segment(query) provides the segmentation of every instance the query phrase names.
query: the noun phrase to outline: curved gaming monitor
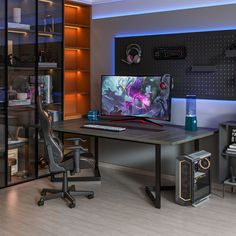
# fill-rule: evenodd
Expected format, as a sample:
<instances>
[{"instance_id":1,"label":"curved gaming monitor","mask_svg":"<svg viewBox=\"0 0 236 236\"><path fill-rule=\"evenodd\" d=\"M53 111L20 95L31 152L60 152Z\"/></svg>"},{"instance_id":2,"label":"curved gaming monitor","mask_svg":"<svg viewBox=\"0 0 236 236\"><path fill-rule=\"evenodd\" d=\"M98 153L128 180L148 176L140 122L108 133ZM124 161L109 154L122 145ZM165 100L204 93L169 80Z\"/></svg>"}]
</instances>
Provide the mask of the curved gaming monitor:
<instances>
[{"instance_id":1,"label":"curved gaming monitor","mask_svg":"<svg viewBox=\"0 0 236 236\"><path fill-rule=\"evenodd\" d=\"M110 116L119 116L151 118L169 121L171 113L171 76L167 74L163 76L119 76L103 75L101 78L101 115Z\"/></svg>"}]
</instances>

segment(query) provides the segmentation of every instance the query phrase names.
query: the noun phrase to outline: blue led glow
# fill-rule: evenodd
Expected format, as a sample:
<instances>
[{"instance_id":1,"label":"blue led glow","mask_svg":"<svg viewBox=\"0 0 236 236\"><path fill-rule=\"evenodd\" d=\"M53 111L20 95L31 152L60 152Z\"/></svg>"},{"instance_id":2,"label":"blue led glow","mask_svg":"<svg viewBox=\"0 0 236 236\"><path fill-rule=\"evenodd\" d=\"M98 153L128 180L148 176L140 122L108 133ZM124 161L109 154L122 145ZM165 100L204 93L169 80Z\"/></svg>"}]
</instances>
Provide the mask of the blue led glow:
<instances>
[{"instance_id":1,"label":"blue led glow","mask_svg":"<svg viewBox=\"0 0 236 236\"><path fill-rule=\"evenodd\" d=\"M220 2L213 2L215 1L204 3L194 4L189 3L188 5L180 5L182 4L167 6L163 7L159 6L158 8L153 7L155 8L149 9L148 7L146 8L141 9L132 11L125 11L123 8L114 12L110 13L112 12L101 14L96 14L95 10L92 16L92 19L97 19L110 18L124 16L135 15L153 13L164 12L182 10L193 9L197 8L210 7L227 5L234 4L236 3L236 1L232 0L231 1L229 0L227 1L223 0Z\"/></svg>"},{"instance_id":2,"label":"blue led glow","mask_svg":"<svg viewBox=\"0 0 236 236\"><path fill-rule=\"evenodd\" d=\"M232 103L236 104L236 101L234 100L220 100L206 99L197 99L197 101L210 102L210 103L214 102L219 103L219 102L223 103L221 102L226 103ZM177 102L177 101L184 102L186 101L186 98L172 98L172 101Z\"/></svg>"},{"instance_id":3,"label":"blue led glow","mask_svg":"<svg viewBox=\"0 0 236 236\"><path fill-rule=\"evenodd\" d=\"M235 30L236 28L236 23L233 25L223 26L207 28L189 28L173 29L171 32L170 30L166 31L165 30L159 31L154 31L138 32L130 33L126 32L118 33L115 35L116 38L127 37L146 36L155 35L174 34L189 33L203 32L216 31L231 30Z\"/></svg>"}]
</instances>

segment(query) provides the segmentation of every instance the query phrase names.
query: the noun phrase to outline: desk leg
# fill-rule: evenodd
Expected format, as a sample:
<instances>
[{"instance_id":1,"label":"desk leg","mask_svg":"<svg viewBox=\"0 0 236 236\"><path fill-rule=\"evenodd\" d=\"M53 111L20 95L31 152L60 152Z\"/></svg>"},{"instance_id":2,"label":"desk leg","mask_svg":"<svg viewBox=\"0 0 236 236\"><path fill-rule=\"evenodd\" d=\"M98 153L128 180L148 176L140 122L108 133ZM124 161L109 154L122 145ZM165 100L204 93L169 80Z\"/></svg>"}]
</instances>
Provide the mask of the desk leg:
<instances>
[{"instance_id":1,"label":"desk leg","mask_svg":"<svg viewBox=\"0 0 236 236\"><path fill-rule=\"evenodd\" d=\"M150 199L153 201L155 207L159 209L161 208L161 145L155 145L155 186L146 186L145 190Z\"/></svg>"},{"instance_id":2,"label":"desk leg","mask_svg":"<svg viewBox=\"0 0 236 236\"><path fill-rule=\"evenodd\" d=\"M94 144L95 148L94 152L95 160L95 175L100 177L100 173L98 164L99 162L99 148L98 141L98 137L94 137Z\"/></svg>"},{"instance_id":3,"label":"desk leg","mask_svg":"<svg viewBox=\"0 0 236 236\"><path fill-rule=\"evenodd\" d=\"M156 145L155 149L155 197L156 195L155 202L155 207L160 209L161 207L161 145Z\"/></svg>"},{"instance_id":4,"label":"desk leg","mask_svg":"<svg viewBox=\"0 0 236 236\"><path fill-rule=\"evenodd\" d=\"M199 141L199 139L195 140L194 141L194 149L195 151L199 151L200 146Z\"/></svg>"}]
</instances>

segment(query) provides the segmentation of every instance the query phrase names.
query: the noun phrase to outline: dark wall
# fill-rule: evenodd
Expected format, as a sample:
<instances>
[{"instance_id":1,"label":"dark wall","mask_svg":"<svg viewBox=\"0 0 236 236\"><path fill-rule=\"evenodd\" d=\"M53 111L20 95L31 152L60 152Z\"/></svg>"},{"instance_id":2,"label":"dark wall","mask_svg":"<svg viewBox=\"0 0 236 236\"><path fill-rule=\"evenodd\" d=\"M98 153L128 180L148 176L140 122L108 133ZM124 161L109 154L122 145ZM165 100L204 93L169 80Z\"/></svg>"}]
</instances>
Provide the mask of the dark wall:
<instances>
[{"instance_id":1,"label":"dark wall","mask_svg":"<svg viewBox=\"0 0 236 236\"><path fill-rule=\"evenodd\" d=\"M182 98L189 94L195 94L198 98L211 99L236 100L236 30L230 30L226 31L206 32L147 36L115 38L115 75L156 75L171 74L174 79L174 88L172 93L173 97ZM127 56L135 57L140 55L141 60L140 63L127 63ZM154 59L154 52L162 57L158 59ZM164 55L168 56L172 56L172 59L168 58L164 58ZM133 44L133 47L128 47ZM177 57L178 53L180 58Z\"/></svg>"}]
</instances>

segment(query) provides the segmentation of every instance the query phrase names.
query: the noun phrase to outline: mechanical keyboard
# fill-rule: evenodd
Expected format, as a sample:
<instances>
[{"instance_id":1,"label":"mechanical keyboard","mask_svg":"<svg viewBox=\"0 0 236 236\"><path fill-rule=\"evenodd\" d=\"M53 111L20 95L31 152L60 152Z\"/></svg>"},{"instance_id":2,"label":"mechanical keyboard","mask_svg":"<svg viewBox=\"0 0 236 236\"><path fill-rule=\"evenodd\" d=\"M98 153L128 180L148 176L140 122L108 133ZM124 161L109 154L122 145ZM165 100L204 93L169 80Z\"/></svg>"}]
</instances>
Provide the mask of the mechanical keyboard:
<instances>
[{"instance_id":1,"label":"mechanical keyboard","mask_svg":"<svg viewBox=\"0 0 236 236\"><path fill-rule=\"evenodd\" d=\"M103 130L110 131L121 132L119 131L124 131L127 129L124 127L120 127L112 126L104 125L90 124L86 124L81 127L85 128L98 129Z\"/></svg>"}]
</instances>

